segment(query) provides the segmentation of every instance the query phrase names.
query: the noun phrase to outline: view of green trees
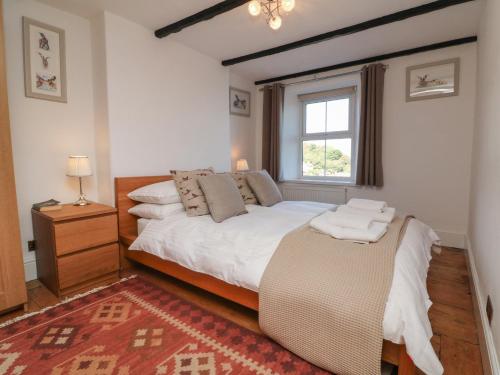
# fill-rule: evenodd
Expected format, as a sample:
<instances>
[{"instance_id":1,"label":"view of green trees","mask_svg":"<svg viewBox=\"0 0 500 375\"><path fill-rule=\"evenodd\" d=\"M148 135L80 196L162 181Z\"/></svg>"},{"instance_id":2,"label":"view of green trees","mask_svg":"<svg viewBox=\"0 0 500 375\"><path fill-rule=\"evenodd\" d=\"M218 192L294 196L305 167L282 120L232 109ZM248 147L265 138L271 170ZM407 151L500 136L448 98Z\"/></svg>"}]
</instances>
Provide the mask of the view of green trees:
<instances>
[{"instance_id":1,"label":"view of green trees","mask_svg":"<svg viewBox=\"0 0 500 375\"><path fill-rule=\"evenodd\" d=\"M309 142L307 141L303 143L303 172L304 176L342 176L349 177L351 174L351 161L349 155L346 155L332 145L326 144L326 167L325 164L325 142Z\"/></svg>"}]
</instances>

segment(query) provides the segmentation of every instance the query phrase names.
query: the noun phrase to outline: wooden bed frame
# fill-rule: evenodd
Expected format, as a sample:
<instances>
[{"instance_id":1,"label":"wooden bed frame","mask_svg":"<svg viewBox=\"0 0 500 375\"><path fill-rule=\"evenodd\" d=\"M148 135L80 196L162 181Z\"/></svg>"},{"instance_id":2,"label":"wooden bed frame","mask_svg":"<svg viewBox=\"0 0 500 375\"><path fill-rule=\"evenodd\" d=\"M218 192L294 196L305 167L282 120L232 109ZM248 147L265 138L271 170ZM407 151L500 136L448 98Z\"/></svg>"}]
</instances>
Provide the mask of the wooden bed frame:
<instances>
[{"instance_id":1,"label":"wooden bed frame","mask_svg":"<svg viewBox=\"0 0 500 375\"><path fill-rule=\"evenodd\" d=\"M127 249L137 236L137 217L128 213L129 209L138 203L127 197L128 193L140 187L159 182L171 180L173 176L159 176L125 177L115 178L115 204L118 211L118 217L120 248L120 255L122 268L127 268L129 261L134 261L149 267L227 299L254 310L258 312L259 306L258 293L244 288L229 284L211 276L190 270L173 262L167 261L143 251L131 251ZM384 339L383 347L382 360L388 363L398 366L398 375L415 375L415 366L406 351L405 345L398 345Z\"/></svg>"}]
</instances>

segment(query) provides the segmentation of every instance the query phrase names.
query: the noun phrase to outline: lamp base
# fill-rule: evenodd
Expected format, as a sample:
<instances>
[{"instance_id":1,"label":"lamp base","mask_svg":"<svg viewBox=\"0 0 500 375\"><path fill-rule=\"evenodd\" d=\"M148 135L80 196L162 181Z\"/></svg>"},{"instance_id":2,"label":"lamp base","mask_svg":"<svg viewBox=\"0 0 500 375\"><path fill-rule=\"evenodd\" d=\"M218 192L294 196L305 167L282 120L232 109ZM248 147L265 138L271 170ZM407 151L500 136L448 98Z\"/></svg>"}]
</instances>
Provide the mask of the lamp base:
<instances>
[{"instance_id":1,"label":"lamp base","mask_svg":"<svg viewBox=\"0 0 500 375\"><path fill-rule=\"evenodd\" d=\"M87 200L82 188L82 178L83 177L79 176L79 184L80 192L78 200L72 205L77 206L85 206L91 204L91 202Z\"/></svg>"},{"instance_id":2,"label":"lamp base","mask_svg":"<svg viewBox=\"0 0 500 375\"><path fill-rule=\"evenodd\" d=\"M89 205L92 203L86 199L85 195L80 195L79 199L72 204L75 206L84 206Z\"/></svg>"}]
</instances>

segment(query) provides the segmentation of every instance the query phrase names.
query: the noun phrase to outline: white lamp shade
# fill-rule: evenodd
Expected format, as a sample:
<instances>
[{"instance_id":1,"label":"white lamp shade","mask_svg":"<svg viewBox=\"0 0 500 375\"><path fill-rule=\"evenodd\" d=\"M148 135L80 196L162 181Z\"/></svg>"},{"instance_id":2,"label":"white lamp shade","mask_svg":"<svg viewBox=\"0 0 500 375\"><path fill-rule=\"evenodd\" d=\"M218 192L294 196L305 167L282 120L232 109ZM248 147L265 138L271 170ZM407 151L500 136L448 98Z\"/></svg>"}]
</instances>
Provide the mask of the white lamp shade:
<instances>
[{"instance_id":1,"label":"white lamp shade","mask_svg":"<svg viewBox=\"0 0 500 375\"><path fill-rule=\"evenodd\" d=\"M246 159L241 159L237 161L236 166L236 170L239 171L248 171L249 169L248 163Z\"/></svg>"},{"instance_id":2,"label":"white lamp shade","mask_svg":"<svg viewBox=\"0 0 500 375\"><path fill-rule=\"evenodd\" d=\"M256 0L251 0L248 5L248 9L249 13L253 16L257 16L260 14L261 10L261 6L260 1Z\"/></svg>"},{"instance_id":3,"label":"white lamp shade","mask_svg":"<svg viewBox=\"0 0 500 375\"><path fill-rule=\"evenodd\" d=\"M80 177L91 176L92 172L89 160L87 156L69 156L68 159L66 174L67 176L76 177Z\"/></svg>"},{"instance_id":4,"label":"white lamp shade","mask_svg":"<svg viewBox=\"0 0 500 375\"><path fill-rule=\"evenodd\" d=\"M281 2L282 7L285 12L289 12L293 10L295 6L295 0L282 0L282 4Z\"/></svg>"},{"instance_id":5,"label":"white lamp shade","mask_svg":"<svg viewBox=\"0 0 500 375\"><path fill-rule=\"evenodd\" d=\"M282 23L282 18L278 15L276 15L269 20L269 25L273 30L277 30L281 27Z\"/></svg>"}]
</instances>

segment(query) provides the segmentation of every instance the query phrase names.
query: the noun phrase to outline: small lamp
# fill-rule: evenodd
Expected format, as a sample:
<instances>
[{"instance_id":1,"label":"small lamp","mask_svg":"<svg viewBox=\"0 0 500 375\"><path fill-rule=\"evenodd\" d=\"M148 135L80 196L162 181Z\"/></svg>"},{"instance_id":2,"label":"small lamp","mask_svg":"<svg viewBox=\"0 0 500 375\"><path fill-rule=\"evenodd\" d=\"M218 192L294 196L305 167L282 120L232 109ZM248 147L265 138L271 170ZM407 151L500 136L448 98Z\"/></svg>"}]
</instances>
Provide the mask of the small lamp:
<instances>
[{"instance_id":1,"label":"small lamp","mask_svg":"<svg viewBox=\"0 0 500 375\"><path fill-rule=\"evenodd\" d=\"M237 160L236 166L236 170L239 171L248 171L249 169L248 163L246 159L239 159L241 160Z\"/></svg>"},{"instance_id":2,"label":"small lamp","mask_svg":"<svg viewBox=\"0 0 500 375\"><path fill-rule=\"evenodd\" d=\"M82 177L91 176L92 173L88 157L86 156L69 156L68 159L66 175L72 177L79 177L80 194L78 200L73 204L76 206L84 206L90 204L90 203L86 198L83 192L82 187Z\"/></svg>"}]
</instances>

